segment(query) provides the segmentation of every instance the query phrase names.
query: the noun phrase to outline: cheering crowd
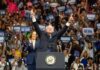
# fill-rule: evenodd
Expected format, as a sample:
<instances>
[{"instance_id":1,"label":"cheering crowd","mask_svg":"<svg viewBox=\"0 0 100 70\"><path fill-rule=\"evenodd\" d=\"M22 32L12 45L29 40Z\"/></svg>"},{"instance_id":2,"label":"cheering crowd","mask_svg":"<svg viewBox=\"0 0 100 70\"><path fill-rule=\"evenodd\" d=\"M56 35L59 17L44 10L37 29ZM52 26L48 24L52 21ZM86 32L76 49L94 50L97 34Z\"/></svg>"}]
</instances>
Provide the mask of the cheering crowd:
<instances>
[{"instance_id":1,"label":"cheering crowd","mask_svg":"<svg viewBox=\"0 0 100 70\"><path fill-rule=\"evenodd\" d=\"M65 58L65 70L100 70L100 13L100 0L0 0L0 70L36 70L36 56L37 52L59 52L64 54Z\"/></svg>"}]
</instances>

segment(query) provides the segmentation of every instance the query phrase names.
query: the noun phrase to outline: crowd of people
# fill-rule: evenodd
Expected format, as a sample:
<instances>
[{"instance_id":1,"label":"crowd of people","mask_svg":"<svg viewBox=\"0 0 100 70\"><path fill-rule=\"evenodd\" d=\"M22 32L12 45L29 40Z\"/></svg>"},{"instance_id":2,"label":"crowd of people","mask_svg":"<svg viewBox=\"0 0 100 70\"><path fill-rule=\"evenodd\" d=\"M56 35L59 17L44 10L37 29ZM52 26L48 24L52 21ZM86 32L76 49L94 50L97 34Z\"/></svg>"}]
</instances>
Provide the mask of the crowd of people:
<instances>
[{"instance_id":1,"label":"crowd of people","mask_svg":"<svg viewBox=\"0 0 100 70\"><path fill-rule=\"evenodd\" d=\"M100 13L100 0L0 0L0 70L35 70L36 68L36 53L39 52L59 52L64 54L65 58L65 69L68 70L100 70Z\"/></svg>"}]
</instances>

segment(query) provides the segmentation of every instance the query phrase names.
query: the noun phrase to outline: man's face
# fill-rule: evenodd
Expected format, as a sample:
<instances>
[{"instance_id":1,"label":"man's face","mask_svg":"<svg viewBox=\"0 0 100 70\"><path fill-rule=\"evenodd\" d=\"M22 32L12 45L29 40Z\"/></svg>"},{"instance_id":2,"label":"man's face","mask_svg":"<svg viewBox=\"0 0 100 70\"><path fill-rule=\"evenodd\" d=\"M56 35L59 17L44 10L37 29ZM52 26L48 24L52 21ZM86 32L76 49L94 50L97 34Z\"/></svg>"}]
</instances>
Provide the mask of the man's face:
<instances>
[{"instance_id":1,"label":"man's face","mask_svg":"<svg viewBox=\"0 0 100 70\"><path fill-rule=\"evenodd\" d=\"M54 31L54 27L52 25L48 25L47 27L46 25L46 31L48 34L52 34Z\"/></svg>"}]
</instances>

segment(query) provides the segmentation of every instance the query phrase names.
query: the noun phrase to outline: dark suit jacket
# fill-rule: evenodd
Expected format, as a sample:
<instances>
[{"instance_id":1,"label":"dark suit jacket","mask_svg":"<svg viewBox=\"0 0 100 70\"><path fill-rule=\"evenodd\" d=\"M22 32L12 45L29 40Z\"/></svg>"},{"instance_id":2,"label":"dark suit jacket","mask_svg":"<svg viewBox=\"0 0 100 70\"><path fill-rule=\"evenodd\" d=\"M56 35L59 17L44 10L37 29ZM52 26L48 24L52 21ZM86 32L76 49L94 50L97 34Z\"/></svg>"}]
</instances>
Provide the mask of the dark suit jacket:
<instances>
[{"instance_id":1,"label":"dark suit jacket","mask_svg":"<svg viewBox=\"0 0 100 70\"><path fill-rule=\"evenodd\" d=\"M57 51L56 47L56 43L55 43L57 39L59 39L66 31L68 27L67 26L63 26L65 27L60 31L54 34L53 32L51 39L46 32L41 31L39 27L37 22L34 22L33 24L37 33L38 33L40 40L40 48L36 51L44 52L49 51L53 52Z\"/></svg>"},{"instance_id":2,"label":"dark suit jacket","mask_svg":"<svg viewBox=\"0 0 100 70\"><path fill-rule=\"evenodd\" d=\"M34 64L35 66L36 60L36 51L39 47L39 41L36 41L35 48L33 48L32 42L31 44L28 40L28 42L26 42L26 46L24 51L28 51L28 55L26 57L26 63L29 64Z\"/></svg>"}]
</instances>

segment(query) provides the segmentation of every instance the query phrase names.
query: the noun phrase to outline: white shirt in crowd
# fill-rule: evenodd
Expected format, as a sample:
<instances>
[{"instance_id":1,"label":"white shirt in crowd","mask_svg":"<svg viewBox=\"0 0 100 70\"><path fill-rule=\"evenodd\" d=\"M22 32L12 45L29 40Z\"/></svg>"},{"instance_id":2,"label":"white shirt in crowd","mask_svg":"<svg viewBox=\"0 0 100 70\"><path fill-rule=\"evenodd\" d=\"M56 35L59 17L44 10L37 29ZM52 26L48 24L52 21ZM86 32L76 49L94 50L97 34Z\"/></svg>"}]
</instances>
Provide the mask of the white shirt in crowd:
<instances>
[{"instance_id":1,"label":"white shirt in crowd","mask_svg":"<svg viewBox=\"0 0 100 70\"><path fill-rule=\"evenodd\" d=\"M22 64L19 68L18 66L18 62L14 60L16 59L11 59L13 60L10 60L10 62L12 66L12 70L27 70L27 66L26 68L23 61ZM12 63L15 62L14 64Z\"/></svg>"},{"instance_id":2,"label":"white shirt in crowd","mask_svg":"<svg viewBox=\"0 0 100 70\"><path fill-rule=\"evenodd\" d=\"M82 65L84 67L85 66L81 63L78 64L75 62L72 63L72 68L75 68L73 69L78 70L79 65ZM84 69L85 68L83 68L83 69Z\"/></svg>"},{"instance_id":3,"label":"white shirt in crowd","mask_svg":"<svg viewBox=\"0 0 100 70\"><path fill-rule=\"evenodd\" d=\"M4 70L5 64L6 63L2 63L0 60L0 70Z\"/></svg>"},{"instance_id":4,"label":"white shirt in crowd","mask_svg":"<svg viewBox=\"0 0 100 70\"><path fill-rule=\"evenodd\" d=\"M65 62L67 62L67 64L70 56L70 54L69 54L65 56Z\"/></svg>"}]
</instances>

